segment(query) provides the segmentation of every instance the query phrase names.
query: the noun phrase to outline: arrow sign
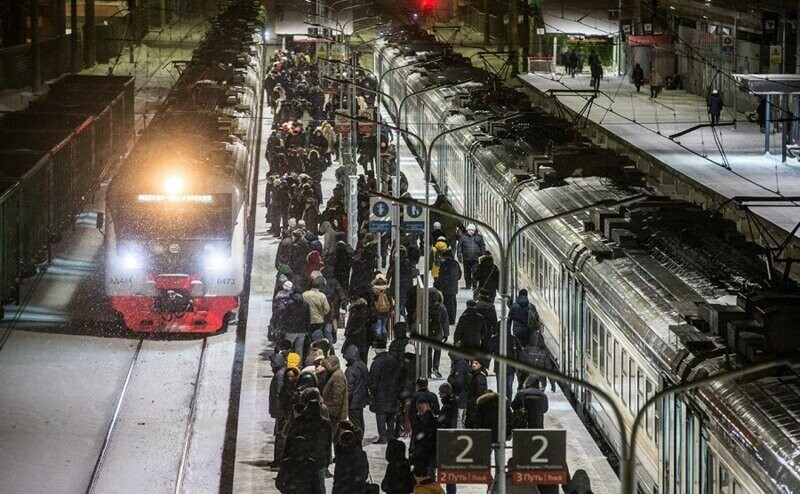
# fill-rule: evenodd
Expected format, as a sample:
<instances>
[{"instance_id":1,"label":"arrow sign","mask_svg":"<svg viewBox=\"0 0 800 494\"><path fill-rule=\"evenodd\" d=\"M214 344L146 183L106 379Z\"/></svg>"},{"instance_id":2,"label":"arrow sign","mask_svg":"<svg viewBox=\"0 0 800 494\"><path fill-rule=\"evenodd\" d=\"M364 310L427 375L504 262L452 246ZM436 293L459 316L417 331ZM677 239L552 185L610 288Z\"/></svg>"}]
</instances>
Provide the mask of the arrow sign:
<instances>
[{"instance_id":1,"label":"arrow sign","mask_svg":"<svg viewBox=\"0 0 800 494\"><path fill-rule=\"evenodd\" d=\"M383 199L376 197L370 197L370 210L369 231L382 233L391 231L390 205Z\"/></svg>"}]
</instances>

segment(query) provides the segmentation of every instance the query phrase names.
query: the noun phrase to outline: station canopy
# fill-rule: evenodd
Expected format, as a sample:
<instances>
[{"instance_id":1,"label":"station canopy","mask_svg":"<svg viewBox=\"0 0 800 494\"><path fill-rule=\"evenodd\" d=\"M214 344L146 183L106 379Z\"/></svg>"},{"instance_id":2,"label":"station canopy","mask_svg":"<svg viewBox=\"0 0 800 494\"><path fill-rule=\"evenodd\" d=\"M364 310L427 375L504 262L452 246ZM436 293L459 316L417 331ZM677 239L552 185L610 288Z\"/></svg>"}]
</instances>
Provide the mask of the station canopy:
<instances>
[{"instance_id":1,"label":"station canopy","mask_svg":"<svg viewBox=\"0 0 800 494\"><path fill-rule=\"evenodd\" d=\"M740 86L745 88L750 92L757 95L793 95L800 94L800 75L794 74L733 74L733 76Z\"/></svg>"},{"instance_id":2,"label":"station canopy","mask_svg":"<svg viewBox=\"0 0 800 494\"><path fill-rule=\"evenodd\" d=\"M550 6L545 6L543 14L546 34L555 35L612 36L619 34L619 22L609 20L608 10L598 10L594 8L581 9L569 8L557 4Z\"/></svg>"}]
</instances>

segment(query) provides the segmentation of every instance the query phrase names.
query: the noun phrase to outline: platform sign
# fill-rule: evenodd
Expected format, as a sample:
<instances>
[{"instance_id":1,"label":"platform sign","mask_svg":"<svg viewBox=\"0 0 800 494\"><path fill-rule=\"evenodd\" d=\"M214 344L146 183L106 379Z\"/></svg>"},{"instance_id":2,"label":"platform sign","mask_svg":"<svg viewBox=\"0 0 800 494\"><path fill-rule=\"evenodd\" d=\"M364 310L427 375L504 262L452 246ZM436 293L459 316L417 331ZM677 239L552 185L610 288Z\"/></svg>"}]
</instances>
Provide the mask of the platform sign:
<instances>
[{"instance_id":1,"label":"platform sign","mask_svg":"<svg viewBox=\"0 0 800 494\"><path fill-rule=\"evenodd\" d=\"M369 232L377 232L381 233L390 232L392 223L390 217L391 209L387 201L382 198L376 197L370 197L370 218L368 228Z\"/></svg>"},{"instance_id":2,"label":"platform sign","mask_svg":"<svg viewBox=\"0 0 800 494\"><path fill-rule=\"evenodd\" d=\"M770 58L770 64L778 64L782 63L782 45L771 45L769 53L770 55L769 60Z\"/></svg>"},{"instance_id":3,"label":"platform sign","mask_svg":"<svg viewBox=\"0 0 800 494\"><path fill-rule=\"evenodd\" d=\"M358 132L363 135L372 135L374 128L374 110L370 108L366 109L358 110L358 117L369 121L358 121Z\"/></svg>"},{"instance_id":4,"label":"platform sign","mask_svg":"<svg viewBox=\"0 0 800 494\"><path fill-rule=\"evenodd\" d=\"M437 433L437 462L439 467L437 475L437 482L452 484L490 484L492 480L491 471L491 431L487 429L439 429Z\"/></svg>"},{"instance_id":5,"label":"platform sign","mask_svg":"<svg viewBox=\"0 0 800 494\"><path fill-rule=\"evenodd\" d=\"M335 132L345 134L350 132L351 119L349 118L350 114L349 110L339 109L334 112L334 128Z\"/></svg>"},{"instance_id":6,"label":"platform sign","mask_svg":"<svg viewBox=\"0 0 800 494\"><path fill-rule=\"evenodd\" d=\"M405 207L403 225L404 230L408 233L412 232L423 233L425 229L425 224L423 216L424 210L423 208L417 205L407 205Z\"/></svg>"},{"instance_id":7,"label":"platform sign","mask_svg":"<svg viewBox=\"0 0 800 494\"><path fill-rule=\"evenodd\" d=\"M512 473L512 483L516 485L527 484L550 485L558 485L565 484L568 479L568 472L566 458L566 430L526 429L513 430L513 454L514 464L508 466Z\"/></svg>"}]
</instances>

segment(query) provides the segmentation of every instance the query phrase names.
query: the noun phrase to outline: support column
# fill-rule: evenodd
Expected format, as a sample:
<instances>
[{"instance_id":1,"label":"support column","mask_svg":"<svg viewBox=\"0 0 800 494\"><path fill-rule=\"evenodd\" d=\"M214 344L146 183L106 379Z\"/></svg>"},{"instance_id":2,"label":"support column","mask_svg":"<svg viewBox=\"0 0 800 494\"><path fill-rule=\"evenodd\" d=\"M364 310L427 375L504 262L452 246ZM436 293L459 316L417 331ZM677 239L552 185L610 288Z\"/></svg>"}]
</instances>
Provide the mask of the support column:
<instances>
[{"instance_id":1,"label":"support column","mask_svg":"<svg viewBox=\"0 0 800 494\"><path fill-rule=\"evenodd\" d=\"M70 27L71 31L70 38L70 42L71 50L70 48L71 62L71 71L76 73L80 71L79 40L79 33L77 9L78 0L71 0L71 12Z\"/></svg>"},{"instance_id":2,"label":"support column","mask_svg":"<svg viewBox=\"0 0 800 494\"><path fill-rule=\"evenodd\" d=\"M84 67L93 67L96 63L95 34L95 0L85 0L84 45Z\"/></svg>"},{"instance_id":3,"label":"support column","mask_svg":"<svg viewBox=\"0 0 800 494\"><path fill-rule=\"evenodd\" d=\"M31 84L33 92L38 92L41 88L41 64L38 21L38 0L31 0L30 7L30 33L31 43L30 47L31 67Z\"/></svg>"},{"instance_id":4,"label":"support column","mask_svg":"<svg viewBox=\"0 0 800 494\"><path fill-rule=\"evenodd\" d=\"M771 98L769 94L768 94L764 96L765 98L765 110L766 114L765 121L765 133L764 150L765 154L769 154L770 149L770 145L771 121L772 115Z\"/></svg>"}]
</instances>

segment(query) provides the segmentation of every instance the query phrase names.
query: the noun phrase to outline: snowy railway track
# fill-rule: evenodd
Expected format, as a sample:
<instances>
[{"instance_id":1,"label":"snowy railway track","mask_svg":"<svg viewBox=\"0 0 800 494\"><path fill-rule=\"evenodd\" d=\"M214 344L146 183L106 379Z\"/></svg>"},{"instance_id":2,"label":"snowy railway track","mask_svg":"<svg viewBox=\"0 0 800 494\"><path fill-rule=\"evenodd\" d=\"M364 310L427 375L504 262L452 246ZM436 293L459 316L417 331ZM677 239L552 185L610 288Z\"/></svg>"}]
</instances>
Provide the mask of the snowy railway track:
<instances>
[{"instance_id":1,"label":"snowy railway track","mask_svg":"<svg viewBox=\"0 0 800 494\"><path fill-rule=\"evenodd\" d=\"M146 340L142 338L138 342L134 351L127 374L118 396L111 419L109 420L105 435L86 488L86 494L102 492L106 489L98 488L101 483L103 469L111 455L112 445L115 437L120 435L118 429L122 422L123 411L135 416L128 408L137 406L129 397L129 390L136 379L137 366L146 352L142 350ZM187 459L190 447L196 413L198 392L208 344L206 336L201 341L198 357L191 383L192 387L188 404L188 410L183 426L182 438L177 463L177 471L174 477L174 493L181 492L186 473ZM128 464L133 469L142 468L144 465L137 465L134 457L128 461L127 457L121 461ZM154 392L159 389L157 383L151 388ZM153 400L167 396L158 397L154 394ZM120 441L126 441L123 436Z\"/></svg>"}]
</instances>

